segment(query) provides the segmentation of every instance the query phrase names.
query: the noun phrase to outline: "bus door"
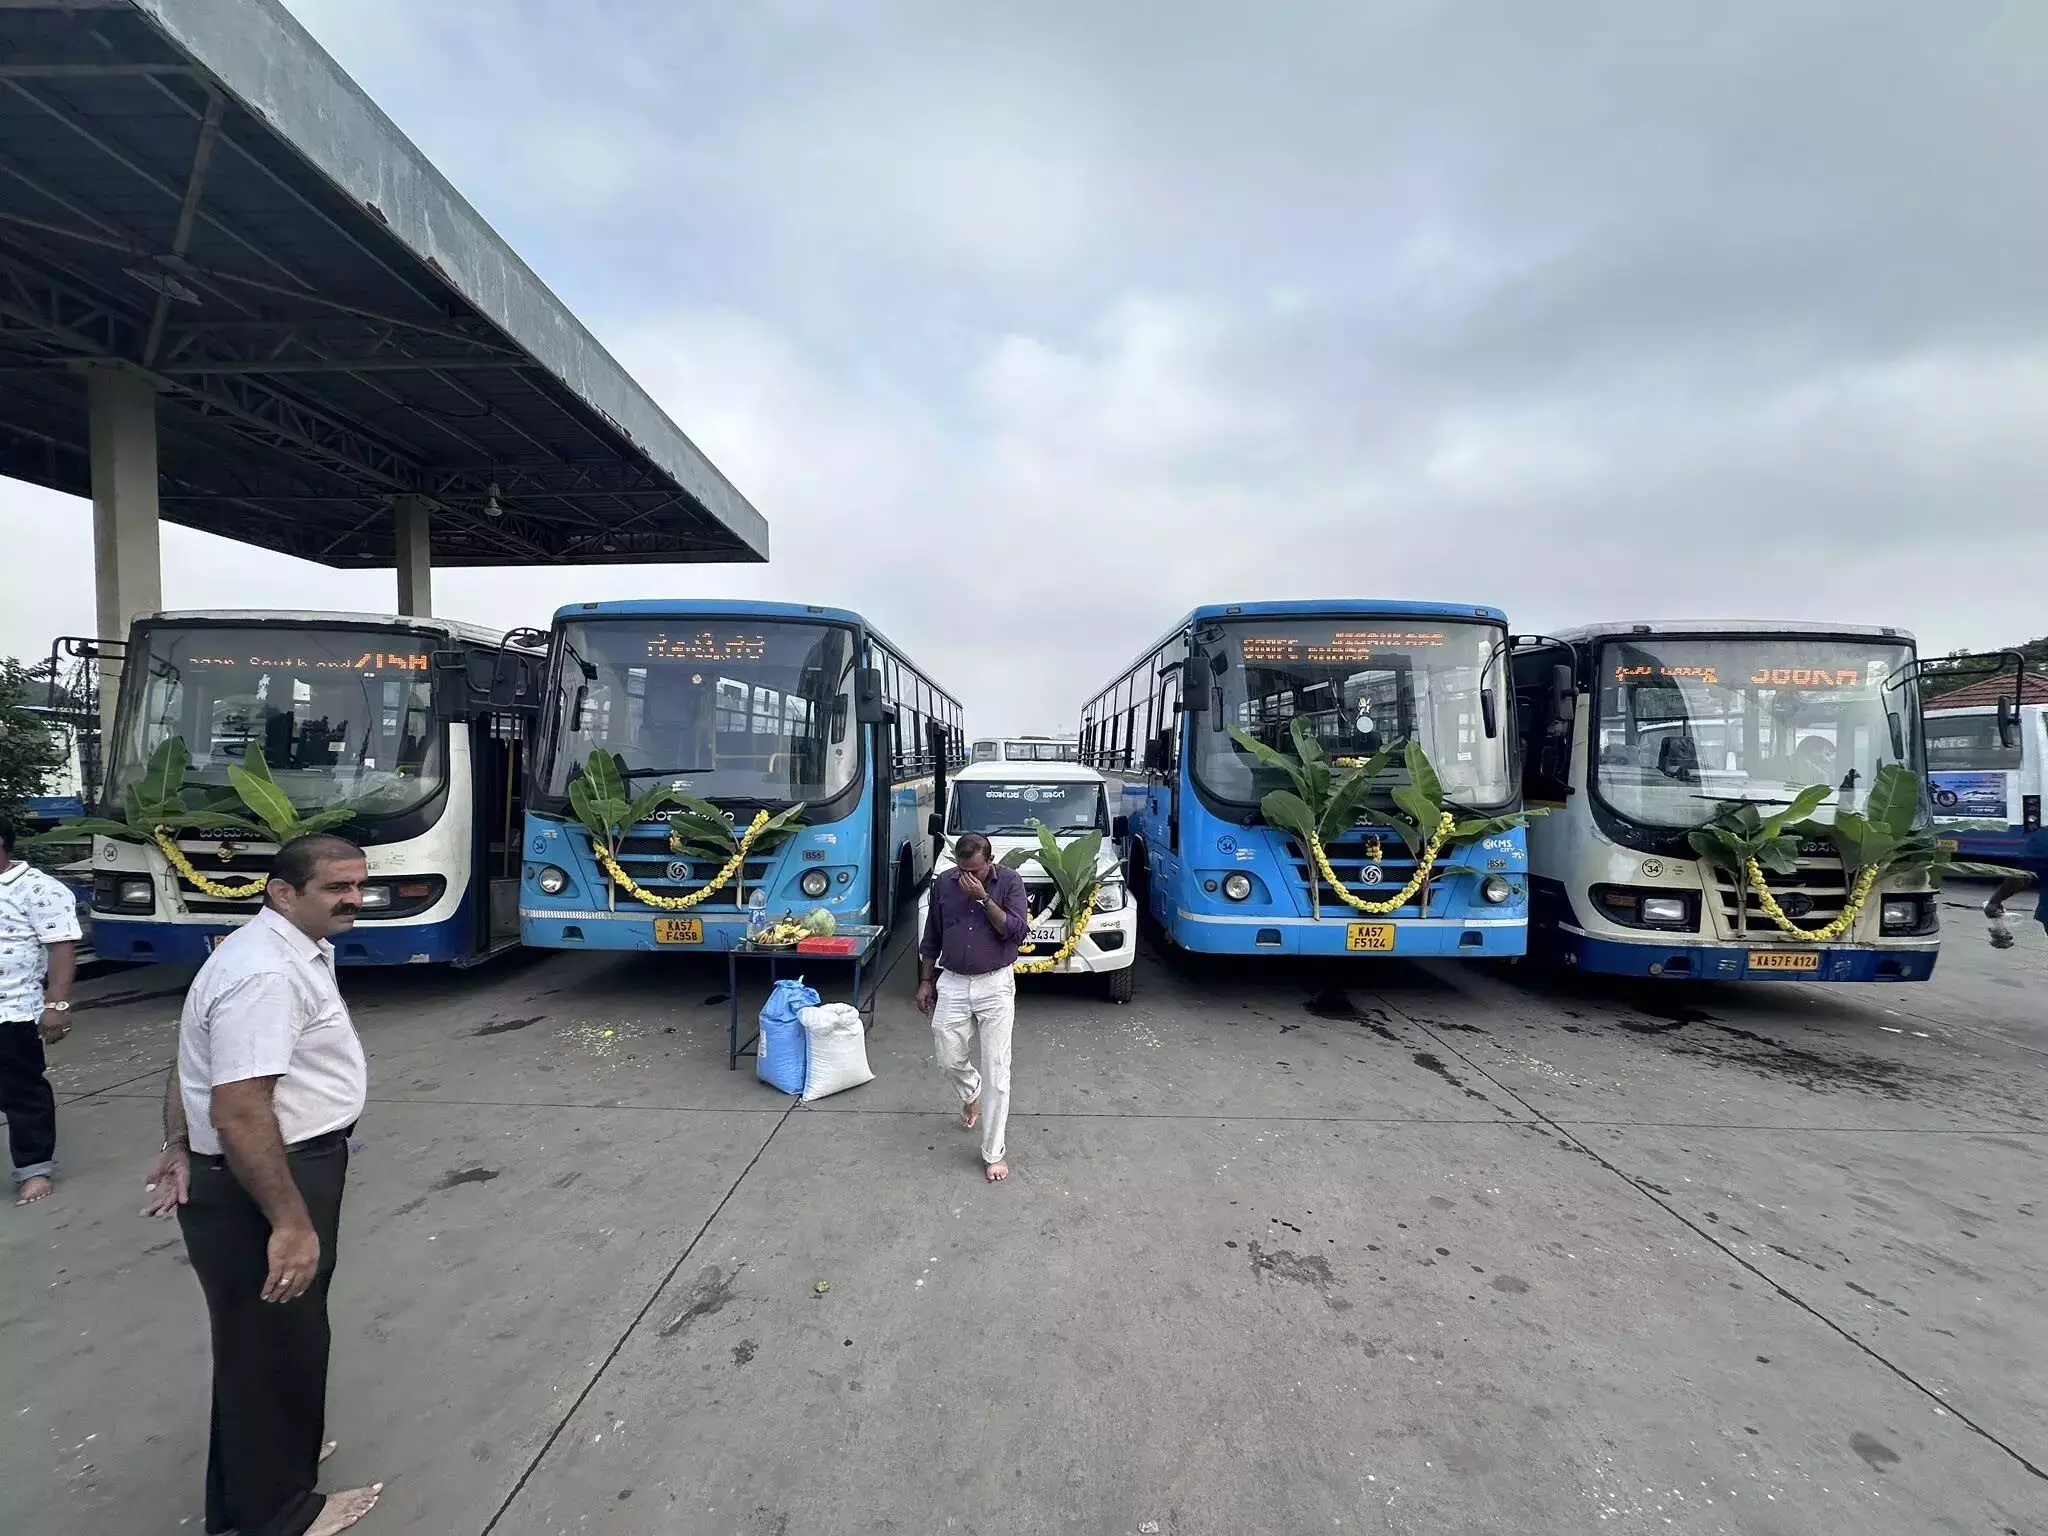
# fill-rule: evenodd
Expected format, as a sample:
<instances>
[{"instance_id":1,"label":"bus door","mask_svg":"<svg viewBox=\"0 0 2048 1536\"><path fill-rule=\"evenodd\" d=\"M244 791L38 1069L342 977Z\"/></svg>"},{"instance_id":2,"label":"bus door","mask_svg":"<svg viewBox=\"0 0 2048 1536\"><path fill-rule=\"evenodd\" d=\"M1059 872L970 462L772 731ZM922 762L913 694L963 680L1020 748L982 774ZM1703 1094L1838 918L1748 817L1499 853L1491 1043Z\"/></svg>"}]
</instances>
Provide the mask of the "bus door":
<instances>
[{"instance_id":1,"label":"bus door","mask_svg":"<svg viewBox=\"0 0 2048 1536\"><path fill-rule=\"evenodd\" d=\"M521 872L521 842L524 822L523 779L532 715L524 711L481 711L470 723L474 828L472 842L476 899L473 926L475 953L481 956L516 943L519 937L518 895Z\"/></svg>"},{"instance_id":2,"label":"bus door","mask_svg":"<svg viewBox=\"0 0 2048 1536\"><path fill-rule=\"evenodd\" d=\"M1148 824L1157 831L1163 827L1164 837L1155 835L1146 846L1148 900L1158 909L1155 914L1162 923L1167 922L1172 894L1177 888L1181 868L1179 783L1177 775L1183 720L1180 708L1181 663L1169 663L1162 667L1157 686L1157 709L1145 747Z\"/></svg>"},{"instance_id":3,"label":"bus door","mask_svg":"<svg viewBox=\"0 0 2048 1536\"><path fill-rule=\"evenodd\" d=\"M948 772L947 759L949 743L948 726L939 719L926 720L927 750L934 765L934 802L931 824L934 830L931 839L931 865L936 869L944 838L935 830L944 825L948 796Z\"/></svg>"}]
</instances>

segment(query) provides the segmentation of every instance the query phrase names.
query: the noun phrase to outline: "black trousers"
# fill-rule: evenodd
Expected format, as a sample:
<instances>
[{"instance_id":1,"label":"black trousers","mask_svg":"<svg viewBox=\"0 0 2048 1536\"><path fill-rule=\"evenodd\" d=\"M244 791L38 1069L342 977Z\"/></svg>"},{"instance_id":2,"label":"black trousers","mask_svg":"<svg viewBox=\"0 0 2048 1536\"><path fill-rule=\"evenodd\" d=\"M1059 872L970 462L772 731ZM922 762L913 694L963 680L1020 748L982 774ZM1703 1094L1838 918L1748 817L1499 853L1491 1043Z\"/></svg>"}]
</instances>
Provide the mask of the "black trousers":
<instances>
[{"instance_id":1,"label":"black trousers","mask_svg":"<svg viewBox=\"0 0 2048 1536\"><path fill-rule=\"evenodd\" d=\"M56 1140L56 1103L53 1089L47 1079L44 1047L37 1022L0 1021L0 1110L7 1118L12 1165L18 1170L44 1167L53 1160Z\"/></svg>"},{"instance_id":2,"label":"black trousers","mask_svg":"<svg viewBox=\"0 0 2048 1536\"><path fill-rule=\"evenodd\" d=\"M328 1293L336 1262L339 1219L348 1158L345 1132L289 1148L288 1163L321 1244L316 1278L303 1295L290 1303L266 1303L260 1298L268 1270L269 1221L221 1158L193 1155L188 1202L179 1209L180 1226L210 1314L213 1367L211 1431L206 1483L205 1531L253 1536L302 1536L321 1511L324 1499L315 1491L323 1436L330 1339Z\"/></svg>"}]
</instances>

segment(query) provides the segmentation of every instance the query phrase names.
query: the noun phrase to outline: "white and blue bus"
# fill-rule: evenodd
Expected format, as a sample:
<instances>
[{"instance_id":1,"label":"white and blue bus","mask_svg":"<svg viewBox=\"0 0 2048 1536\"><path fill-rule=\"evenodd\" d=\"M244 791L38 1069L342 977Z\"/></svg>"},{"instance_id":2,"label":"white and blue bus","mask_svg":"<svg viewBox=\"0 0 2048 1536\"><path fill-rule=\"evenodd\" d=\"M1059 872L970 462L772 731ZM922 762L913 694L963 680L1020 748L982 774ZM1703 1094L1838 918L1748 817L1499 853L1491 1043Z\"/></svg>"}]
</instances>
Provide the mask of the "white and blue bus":
<instances>
[{"instance_id":1,"label":"white and blue bus","mask_svg":"<svg viewBox=\"0 0 2048 1536\"><path fill-rule=\"evenodd\" d=\"M530 768L521 927L528 946L570 949L723 951L744 936L751 916L739 895L760 893L775 916L823 907L840 923L887 925L930 875L947 775L966 760L960 705L857 613L827 607L738 601L639 600L572 604L554 616L541 702L542 738ZM615 755L635 796L660 786L709 804L739 827L802 802L801 829L762 856L746 858L735 880L683 911L652 905L615 886L571 807L570 786L599 751ZM674 902L712 885L720 865L672 846L665 811L621 837L617 865L645 892Z\"/></svg>"},{"instance_id":2,"label":"white and blue bus","mask_svg":"<svg viewBox=\"0 0 2048 1536\"><path fill-rule=\"evenodd\" d=\"M1937 831L1956 845L1956 857L1962 861L2024 869L2024 845L2041 826L2044 790L2048 790L2048 678L2024 670L2024 661L2017 657L2015 675L1986 678L1927 701L1925 716L1928 779Z\"/></svg>"},{"instance_id":3,"label":"white and blue bus","mask_svg":"<svg viewBox=\"0 0 2048 1536\"><path fill-rule=\"evenodd\" d=\"M1881 768L1894 764L1921 772L1922 736L1914 637L1897 628L1756 621L1608 623L1518 640L1513 662L1525 804L1549 810L1530 822L1531 955L1578 970L1665 979L1919 981L1932 974L1938 947L1938 905L1924 875L1880 882L1845 935L1823 943L1781 931L1754 891L1696 857L1687 836L1736 803L1779 808L1811 784L1833 786L1812 819L1827 824L1841 808L1860 810ZM1766 877L1779 909L1797 928L1823 929L1842 914L1851 894L1843 860L1831 840L1802 840L1794 872Z\"/></svg>"},{"instance_id":4,"label":"white and blue bus","mask_svg":"<svg viewBox=\"0 0 2048 1536\"><path fill-rule=\"evenodd\" d=\"M335 945L341 964L472 963L516 945L520 762L526 721L518 711L492 708L461 680L473 661L492 668L509 647L502 633L444 620L345 613L209 611L159 613L136 620L126 644L119 701L101 809L116 814L163 745L175 738L185 747L187 798L196 806L231 794L230 770L259 753L272 778L301 813L352 805L356 816L336 831L365 847L370 875L359 920ZM259 883L276 845L187 826L172 837L187 874L141 829L142 841L96 836L93 841L93 946L99 958L195 964L260 906L260 892L229 896Z\"/></svg>"},{"instance_id":5,"label":"white and blue bus","mask_svg":"<svg viewBox=\"0 0 2048 1536\"><path fill-rule=\"evenodd\" d=\"M1323 886L1319 903L1311 897L1309 850L1263 817L1261 800L1289 780L1245 751L1229 731L1233 725L1275 750L1289 751L1293 721L1306 717L1329 758L1360 759L1409 740L1421 745L1440 776L1447 808L1474 817L1513 813L1520 793L1511 768L1506 619L1497 609L1448 604L1347 599L1204 605L1179 622L1082 708L1081 757L1110 777L1128 830L1130 878L1141 907L1171 942L1196 953L1513 956L1525 951L1524 830L1518 827L1448 852L1409 904L1361 922ZM1372 814L1405 779L1398 755L1360 823L1326 846L1332 871L1362 898L1402 892L1416 870L1416 856Z\"/></svg>"}]
</instances>

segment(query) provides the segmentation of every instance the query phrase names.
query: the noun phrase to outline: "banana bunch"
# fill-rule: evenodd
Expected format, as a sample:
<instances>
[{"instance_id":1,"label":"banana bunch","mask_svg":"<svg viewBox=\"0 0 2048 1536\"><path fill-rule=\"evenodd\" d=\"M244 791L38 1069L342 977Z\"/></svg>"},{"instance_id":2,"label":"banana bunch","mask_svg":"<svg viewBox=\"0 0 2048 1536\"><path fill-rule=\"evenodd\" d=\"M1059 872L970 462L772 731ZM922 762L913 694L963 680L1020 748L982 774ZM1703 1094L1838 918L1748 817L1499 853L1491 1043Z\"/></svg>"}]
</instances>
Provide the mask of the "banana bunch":
<instances>
[{"instance_id":1,"label":"banana bunch","mask_svg":"<svg viewBox=\"0 0 2048 1536\"><path fill-rule=\"evenodd\" d=\"M801 923L784 919L753 935L753 942L760 945L778 947L791 946L811 935L811 930Z\"/></svg>"}]
</instances>

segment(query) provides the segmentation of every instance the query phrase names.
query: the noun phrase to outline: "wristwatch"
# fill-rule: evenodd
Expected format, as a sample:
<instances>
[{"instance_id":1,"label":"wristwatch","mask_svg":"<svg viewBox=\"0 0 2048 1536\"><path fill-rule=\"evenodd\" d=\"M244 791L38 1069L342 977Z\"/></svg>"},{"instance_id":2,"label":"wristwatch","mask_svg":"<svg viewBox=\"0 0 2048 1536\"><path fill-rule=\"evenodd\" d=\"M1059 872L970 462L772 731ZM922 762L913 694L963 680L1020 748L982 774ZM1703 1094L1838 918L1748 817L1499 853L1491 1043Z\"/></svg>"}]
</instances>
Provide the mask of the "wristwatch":
<instances>
[{"instance_id":1,"label":"wristwatch","mask_svg":"<svg viewBox=\"0 0 2048 1536\"><path fill-rule=\"evenodd\" d=\"M45 1012L66 1013L71 1010L72 1004L68 1001L50 1001L45 1003Z\"/></svg>"}]
</instances>

